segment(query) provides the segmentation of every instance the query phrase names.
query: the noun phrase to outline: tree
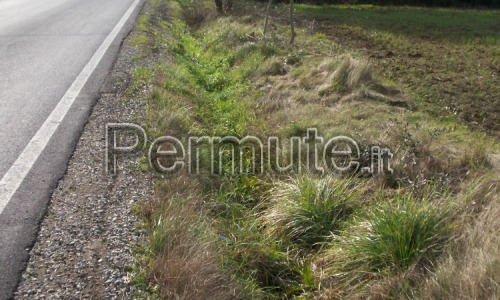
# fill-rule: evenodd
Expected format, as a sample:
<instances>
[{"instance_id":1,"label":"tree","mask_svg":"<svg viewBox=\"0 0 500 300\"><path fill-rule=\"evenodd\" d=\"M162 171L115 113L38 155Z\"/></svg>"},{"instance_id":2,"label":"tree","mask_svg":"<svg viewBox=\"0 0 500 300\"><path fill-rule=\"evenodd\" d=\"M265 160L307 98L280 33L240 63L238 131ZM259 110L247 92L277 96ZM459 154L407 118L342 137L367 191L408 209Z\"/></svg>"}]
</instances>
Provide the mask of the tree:
<instances>
[{"instance_id":1,"label":"tree","mask_svg":"<svg viewBox=\"0 0 500 300\"><path fill-rule=\"evenodd\" d=\"M294 27L294 0L290 0L290 19L291 31L291 35L290 44L293 44L295 39L296 35Z\"/></svg>"},{"instance_id":2,"label":"tree","mask_svg":"<svg viewBox=\"0 0 500 300\"><path fill-rule=\"evenodd\" d=\"M268 24L269 17L271 4L272 4L272 0L269 0L267 7L265 23L264 30L263 34L265 38L266 35Z\"/></svg>"}]
</instances>

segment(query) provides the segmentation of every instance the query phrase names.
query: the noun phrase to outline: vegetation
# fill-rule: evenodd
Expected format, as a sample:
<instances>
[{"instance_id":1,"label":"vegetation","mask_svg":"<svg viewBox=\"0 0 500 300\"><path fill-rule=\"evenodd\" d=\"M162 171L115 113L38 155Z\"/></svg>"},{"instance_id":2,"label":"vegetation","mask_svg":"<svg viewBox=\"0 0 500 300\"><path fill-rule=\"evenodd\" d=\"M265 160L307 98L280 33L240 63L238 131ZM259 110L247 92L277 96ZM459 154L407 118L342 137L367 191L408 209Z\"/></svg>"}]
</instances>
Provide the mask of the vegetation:
<instances>
[{"instance_id":1,"label":"vegetation","mask_svg":"<svg viewBox=\"0 0 500 300\"><path fill-rule=\"evenodd\" d=\"M396 17L409 9L356 6L322 7L326 10L351 12L347 19L333 19L326 13L320 24L312 19L321 14L315 5L298 5L295 42L290 44L289 6L271 5L265 37L267 2L233 1L233 8L220 15L214 1L154 0L139 22L140 34L131 40L140 50L136 59L142 63L135 71L128 97L141 97L145 104L148 135L153 138L168 134L184 139L192 135L277 136L286 143L294 136L304 136L308 128L317 128L325 138L346 134L355 139L365 151L371 145L389 146L395 154L392 163L393 173L376 176L322 176L305 172L287 176L270 173L230 175L224 165L222 174L211 175L209 166L202 163L200 176L181 174L173 178L157 177L155 201L144 203L139 209L150 241L137 254L139 274L134 281L143 291L137 298L202 299L374 298L493 298L499 294L497 220L500 146L495 139L495 126L480 126L441 109L442 103L429 100L425 95L441 96L446 84L429 87L419 59L406 55L408 68L389 75L403 60L396 54L393 59L373 57L363 50L364 45L374 46L369 51L377 52L383 40L399 51L410 45L431 51L436 44L457 49L449 54L452 61L460 61L455 54L478 50L459 38L460 33L444 37L430 29L427 18L415 18L416 30L427 27L433 43L411 35L412 29L401 29ZM498 37L487 27L497 22L485 16L483 25L472 25L479 34L477 48L493 54ZM437 14L449 16L438 25L450 29L463 15L452 10L436 10ZM497 86L484 82L478 90L485 91L485 100ZM380 15L371 28L364 20L368 14ZM488 16L499 12L462 11L464 14ZM463 68L492 75L464 61ZM386 28L383 34L373 36L373 28ZM350 41L340 33L355 32ZM463 98L462 107L475 108ZM443 64L437 71L452 72ZM456 73L446 73L457 84Z\"/></svg>"},{"instance_id":2,"label":"vegetation","mask_svg":"<svg viewBox=\"0 0 500 300\"><path fill-rule=\"evenodd\" d=\"M327 241L328 237L342 228L346 220L356 207L355 202L360 197L356 189L360 186L351 180L336 180L330 177L319 179L314 179L308 176L304 176L287 182L277 182L274 188L269 192L270 198L265 205L269 206L261 216L262 224L270 235L277 239L291 239L297 246L308 247L313 247L322 242Z\"/></svg>"},{"instance_id":3,"label":"vegetation","mask_svg":"<svg viewBox=\"0 0 500 300\"><path fill-rule=\"evenodd\" d=\"M368 4L383 5L406 6L415 6L448 7L452 6L461 7L500 7L500 2L497 0L305 0L297 2L320 4ZM281 0L281 2L286 2L289 0Z\"/></svg>"},{"instance_id":4,"label":"vegetation","mask_svg":"<svg viewBox=\"0 0 500 300\"><path fill-rule=\"evenodd\" d=\"M353 51L359 51L365 56L371 58L371 62L383 76L397 83L398 86L412 93L414 100L422 109L426 107L433 116L464 121L470 126L498 136L500 131L500 121L498 112L500 103L495 96L500 93L499 74L500 14L499 10L470 10L364 6L326 6L298 5L296 10L320 22L306 22L306 26L324 33L339 45Z\"/></svg>"}]
</instances>

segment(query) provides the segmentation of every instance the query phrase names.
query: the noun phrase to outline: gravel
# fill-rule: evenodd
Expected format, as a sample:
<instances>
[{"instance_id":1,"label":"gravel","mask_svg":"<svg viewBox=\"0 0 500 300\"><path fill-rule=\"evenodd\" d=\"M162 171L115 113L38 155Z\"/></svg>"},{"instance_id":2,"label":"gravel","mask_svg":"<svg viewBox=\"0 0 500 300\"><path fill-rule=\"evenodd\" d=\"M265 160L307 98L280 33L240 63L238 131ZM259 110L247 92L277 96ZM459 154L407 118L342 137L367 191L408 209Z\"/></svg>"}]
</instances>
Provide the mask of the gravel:
<instances>
[{"instance_id":1,"label":"gravel","mask_svg":"<svg viewBox=\"0 0 500 300\"><path fill-rule=\"evenodd\" d=\"M122 168L115 177L104 173L105 142L104 133L105 124L110 122L135 120L136 124L144 120L145 104L135 97L130 97L124 102L124 91L130 81L131 71L138 61L133 59L138 51L128 42L136 33L132 32L125 40L114 68L101 89L102 93L95 106L68 166L67 172L54 192L46 215L40 226L38 237L30 252L31 256L15 295L15 299L129 299L137 289L130 283L134 275L131 267L135 263L133 255L134 245L144 243L144 233L140 228L140 219L131 209L141 201L146 201L154 196L151 175L140 171L135 157L123 161Z\"/></svg>"}]
</instances>

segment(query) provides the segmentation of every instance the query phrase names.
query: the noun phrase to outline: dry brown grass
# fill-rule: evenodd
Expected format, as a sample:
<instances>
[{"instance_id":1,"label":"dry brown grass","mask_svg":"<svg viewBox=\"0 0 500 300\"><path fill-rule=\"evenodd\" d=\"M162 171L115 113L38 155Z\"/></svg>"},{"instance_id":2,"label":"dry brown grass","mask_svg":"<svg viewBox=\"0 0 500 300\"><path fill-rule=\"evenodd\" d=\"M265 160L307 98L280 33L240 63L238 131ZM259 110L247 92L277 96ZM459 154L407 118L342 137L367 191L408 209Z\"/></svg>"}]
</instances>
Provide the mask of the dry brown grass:
<instances>
[{"instance_id":1,"label":"dry brown grass","mask_svg":"<svg viewBox=\"0 0 500 300\"><path fill-rule=\"evenodd\" d=\"M464 230L459 241L455 244L443 258L432 275L428 279L419 298L424 299L500 299L500 217L500 197L498 192L500 181L497 174L495 179L486 181L477 187L477 192L469 198L473 207L481 203L489 202L477 219Z\"/></svg>"},{"instance_id":2,"label":"dry brown grass","mask_svg":"<svg viewBox=\"0 0 500 300\"><path fill-rule=\"evenodd\" d=\"M401 89L383 83L376 75L369 60L363 58L356 59L349 55L342 55L335 58L329 57L326 58L316 66L312 66L310 70L305 74L299 73L294 75L298 78L298 86L303 90L303 94L310 98L320 97L322 102L330 105L332 104L360 100L373 100L386 103L393 106L408 107L412 106Z\"/></svg>"},{"instance_id":3,"label":"dry brown grass","mask_svg":"<svg viewBox=\"0 0 500 300\"><path fill-rule=\"evenodd\" d=\"M207 5L207 1L198 0L194 0L189 3L182 5L182 15L185 22L190 26L194 28L201 26L203 22L215 16L214 11L214 5Z\"/></svg>"},{"instance_id":4,"label":"dry brown grass","mask_svg":"<svg viewBox=\"0 0 500 300\"><path fill-rule=\"evenodd\" d=\"M373 71L369 62L367 59L363 59L357 60L351 57L346 56L342 61L339 67L333 73L330 79L331 82L337 82L341 84L346 86L351 89L354 89L362 85L366 85L372 83L374 80L374 76Z\"/></svg>"},{"instance_id":5,"label":"dry brown grass","mask_svg":"<svg viewBox=\"0 0 500 300\"><path fill-rule=\"evenodd\" d=\"M337 91L341 93L354 90L363 85L368 85L375 81L374 73L368 60L364 59L357 60L348 55L340 58L340 63L337 68L331 69L334 65L330 59L327 59L317 68L322 71L322 74L327 73L328 77L324 84L319 89L319 94L324 94Z\"/></svg>"},{"instance_id":6,"label":"dry brown grass","mask_svg":"<svg viewBox=\"0 0 500 300\"><path fill-rule=\"evenodd\" d=\"M208 241L204 243L197 238L193 237L192 230L192 221L186 211L177 210L171 215L165 216L179 219L174 228L171 228L169 237L171 245L155 257L153 262L149 271L151 281L156 283L160 288L161 294L170 299L230 299L235 297L238 293L237 288L227 284L228 280L219 267L219 255L213 248L212 243Z\"/></svg>"},{"instance_id":7,"label":"dry brown grass","mask_svg":"<svg viewBox=\"0 0 500 300\"><path fill-rule=\"evenodd\" d=\"M169 299L233 299L239 295L239 287L230 281L228 275L221 269L220 254L216 248L217 236L204 221L207 219L200 205L200 190L197 182L186 176L179 176L163 183L158 188L158 194L162 196L152 202L144 204L143 211L150 222L155 222L150 242L151 260L147 269L148 281L159 288L160 294Z\"/></svg>"}]
</instances>

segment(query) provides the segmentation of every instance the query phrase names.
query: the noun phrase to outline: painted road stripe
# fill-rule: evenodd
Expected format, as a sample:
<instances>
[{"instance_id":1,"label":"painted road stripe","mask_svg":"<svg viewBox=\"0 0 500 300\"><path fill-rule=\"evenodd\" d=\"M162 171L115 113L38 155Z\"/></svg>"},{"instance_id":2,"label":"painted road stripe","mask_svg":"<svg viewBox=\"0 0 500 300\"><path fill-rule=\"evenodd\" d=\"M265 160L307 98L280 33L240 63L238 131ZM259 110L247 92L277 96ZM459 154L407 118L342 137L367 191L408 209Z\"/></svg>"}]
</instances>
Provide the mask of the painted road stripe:
<instances>
[{"instance_id":1,"label":"painted road stripe","mask_svg":"<svg viewBox=\"0 0 500 300\"><path fill-rule=\"evenodd\" d=\"M113 42L141 0L135 0L117 24L106 38L75 80L46 120L11 167L4 175L0 183L0 215L35 163L66 115L68 111L98 65Z\"/></svg>"}]
</instances>

